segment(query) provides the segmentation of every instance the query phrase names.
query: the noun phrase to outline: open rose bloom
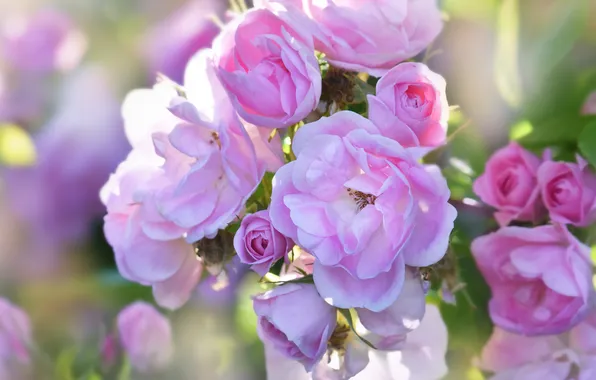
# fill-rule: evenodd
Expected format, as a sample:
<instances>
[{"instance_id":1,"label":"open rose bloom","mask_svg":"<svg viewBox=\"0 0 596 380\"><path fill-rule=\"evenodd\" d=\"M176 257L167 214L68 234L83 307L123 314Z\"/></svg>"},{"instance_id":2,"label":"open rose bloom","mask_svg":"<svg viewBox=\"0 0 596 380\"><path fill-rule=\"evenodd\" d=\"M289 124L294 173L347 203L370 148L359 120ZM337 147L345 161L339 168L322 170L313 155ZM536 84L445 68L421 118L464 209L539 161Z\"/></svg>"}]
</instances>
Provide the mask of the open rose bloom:
<instances>
[{"instance_id":1,"label":"open rose bloom","mask_svg":"<svg viewBox=\"0 0 596 380\"><path fill-rule=\"evenodd\" d=\"M566 227L554 225L533 228L511 227L503 228L496 232L476 239L472 245L472 251L479 268L491 288L492 296L489 306L491 317L497 326L515 333L529 335L557 334L568 330L582 320L593 304L594 296L589 248L581 243L567 231Z\"/></svg>"},{"instance_id":2,"label":"open rose bloom","mask_svg":"<svg viewBox=\"0 0 596 380\"><path fill-rule=\"evenodd\" d=\"M398 297L403 285L406 266L426 266L438 262L445 254L456 211L448 202L449 190L437 167L420 165L416 160L414 154L396 142L383 136L371 122L354 113L344 111L304 126L297 133L293 145L297 160L282 167L274 177L270 213L273 226L315 256L314 281L321 295L335 306L344 308L357 307L380 311L388 307Z\"/></svg>"}]
</instances>

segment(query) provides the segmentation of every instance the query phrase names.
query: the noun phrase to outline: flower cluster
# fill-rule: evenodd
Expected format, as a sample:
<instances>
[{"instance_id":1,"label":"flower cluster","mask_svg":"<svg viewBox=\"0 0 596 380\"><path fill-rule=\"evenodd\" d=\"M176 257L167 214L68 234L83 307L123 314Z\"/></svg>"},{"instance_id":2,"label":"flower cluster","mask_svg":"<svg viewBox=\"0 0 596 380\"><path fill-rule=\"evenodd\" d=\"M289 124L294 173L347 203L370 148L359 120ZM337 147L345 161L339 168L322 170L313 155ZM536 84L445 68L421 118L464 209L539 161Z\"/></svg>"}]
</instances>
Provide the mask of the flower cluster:
<instances>
[{"instance_id":1,"label":"flower cluster","mask_svg":"<svg viewBox=\"0 0 596 380\"><path fill-rule=\"evenodd\" d=\"M514 142L494 153L487 163L485 173L474 182L474 190L484 202L496 208L495 217L501 227L497 231L478 238L472 243L473 255L492 292L489 308L490 317L497 327L484 353L484 361L488 369L500 372L493 378L532 378L548 368L566 378L580 367L591 366L583 356L591 353L566 338L586 329L593 309L595 293L592 281L592 265L589 248L570 232L568 225L576 231L596 221L596 176L582 157L577 156L577 162L554 161L547 149L541 159ZM527 354L517 355L514 347L523 347Z\"/></svg>"},{"instance_id":2,"label":"flower cluster","mask_svg":"<svg viewBox=\"0 0 596 380\"><path fill-rule=\"evenodd\" d=\"M430 44L442 28L440 13L433 0L374 1L365 3L350 1L282 1L256 1L255 8L231 16L209 49L198 52L187 65L182 84L162 76L152 89L135 90L128 95L122 107L126 133L133 149L103 188L100 196L107 208L104 231L114 250L119 271L125 279L152 286L157 303L172 310L183 305L192 294L204 269L217 276L233 254L259 274L269 290L253 299L259 334L269 350L302 364L308 373L329 372L346 379L355 376L367 366L371 349L408 352L407 335L419 327L426 311L424 284L418 268L431 266L441 260L447 251L456 213L445 178L438 167L423 163L422 156L446 143L448 109L444 79L420 62L401 62L414 57ZM440 377L445 365L420 370L435 371L428 379ZM444 343L436 351L437 363L443 363Z\"/></svg>"}]
</instances>

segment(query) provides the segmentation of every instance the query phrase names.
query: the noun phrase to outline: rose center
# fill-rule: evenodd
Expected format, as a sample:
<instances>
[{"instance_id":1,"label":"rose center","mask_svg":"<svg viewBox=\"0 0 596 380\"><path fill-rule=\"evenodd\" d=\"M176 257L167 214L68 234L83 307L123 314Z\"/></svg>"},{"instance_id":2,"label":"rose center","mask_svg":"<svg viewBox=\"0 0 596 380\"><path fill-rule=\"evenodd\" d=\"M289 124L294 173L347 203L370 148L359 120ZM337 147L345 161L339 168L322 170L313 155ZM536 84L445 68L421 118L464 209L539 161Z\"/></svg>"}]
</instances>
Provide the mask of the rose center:
<instances>
[{"instance_id":1,"label":"rose center","mask_svg":"<svg viewBox=\"0 0 596 380\"><path fill-rule=\"evenodd\" d=\"M404 102L407 107L414 108L418 108L424 104L426 100L424 90L418 86L409 86L404 95Z\"/></svg>"},{"instance_id":2,"label":"rose center","mask_svg":"<svg viewBox=\"0 0 596 380\"><path fill-rule=\"evenodd\" d=\"M363 209L368 205L374 205L377 198L377 196L349 188L347 188L348 193L353 200L355 201L359 211Z\"/></svg>"},{"instance_id":3,"label":"rose center","mask_svg":"<svg viewBox=\"0 0 596 380\"><path fill-rule=\"evenodd\" d=\"M211 134L211 140L210 138L209 143L210 145L217 144L219 148L220 150L221 148L221 141L217 132L213 131Z\"/></svg>"},{"instance_id":4,"label":"rose center","mask_svg":"<svg viewBox=\"0 0 596 380\"><path fill-rule=\"evenodd\" d=\"M550 189L551 198L554 204L558 206L565 203L570 201L576 194L575 193L576 191L568 180L564 178L554 183Z\"/></svg>"},{"instance_id":5,"label":"rose center","mask_svg":"<svg viewBox=\"0 0 596 380\"><path fill-rule=\"evenodd\" d=\"M346 323L338 322L337 326L329 339L327 345L329 351L335 351L341 353L345 353L346 345L351 337L351 330L350 326Z\"/></svg>"},{"instance_id":6,"label":"rose center","mask_svg":"<svg viewBox=\"0 0 596 380\"><path fill-rule=\"evenodd\" d=\"M499 183L500 181L499 187L503 195L506 197L514 190L517 185L518 182L516 177L514 173L508 172L504 173L503 172L502 178L501 176Z\"/></svg>"}]
</instances>

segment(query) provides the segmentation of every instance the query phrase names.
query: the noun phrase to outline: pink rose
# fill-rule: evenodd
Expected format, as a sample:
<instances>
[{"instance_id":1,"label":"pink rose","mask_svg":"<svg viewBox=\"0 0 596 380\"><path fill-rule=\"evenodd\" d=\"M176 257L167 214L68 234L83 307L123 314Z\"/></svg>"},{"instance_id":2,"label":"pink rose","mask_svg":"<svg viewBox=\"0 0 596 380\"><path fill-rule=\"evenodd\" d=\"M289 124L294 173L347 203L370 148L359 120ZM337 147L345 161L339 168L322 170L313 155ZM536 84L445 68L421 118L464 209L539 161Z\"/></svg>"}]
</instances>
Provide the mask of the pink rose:
<instances>
[{"instance_id":1,"label":"pink rose","mask_svg":"<svg viewBox=\"0 0 596 380\"><path fill-rule=\"evenodd\" d=\"M594 347L596 333L594 312L587 319L566 333L557 335L537 336L530 337L511 333L496 327L491 337L483 349L479 364L482 369L497 373L490 380L514 380L569 379L588 380L593 379L596 374L596 351Z\"/></svg>"},{"instance_id":2,"label":"pink rose","mask_svg":"<svg viewBox=\"0 0 596 380\"><path fill-rule=\"evenodd\" d=\"M314 280L318 290L325 299L331 300L335 306L344 308L357 307L380 311L390 306L399 296L405 276L405 265L416 267L430 265L441 259L445 254L456 211L448 202L449 190L439 169L434 166L424 166L417 162L414 153L388 138L381 136L377 128L368 120L353 112L341 111L329 117L306 125L299 129L293 142L293 150L297 156L297 160L285 165L276 174L273 181L273 193L269 211L273 226L315 256Z\"/></svg>"},{"instance_id":3,"label":"pink rose","mask_svg":"<svg viewBox=\"0 0 596 380\"><path fill-rule=\"evenodd\" d=\"M537 181L537 173L540 162L539 158L524 149L515 142L511 142L509 145L496 151L487 162L485 171L474 183L473 187L474 191L481 199L485 203L496 208L495 217L501 226L507 225L513 220L537 222L543 214L543 207L540 201L540 192Z\"/></svg>"},{"instance_id":4,"label":"pink rose","mask_svg":"<svg viewBox=\"0 0 596 380\"><path fill-rule=\"evenodd\" d=\"M33 72L47 72L55 70L66 70L74 68L79 63L86 48L86 40L80 31L75 28L68 16L59 12L46 10L27 16L17 16L9 17L3 25L0 31L0 56L11 66L17 70Z\"/></svg>"},{"instance_id":5,"label":"pink rose","mask_svg":"<svg viewBox=\"0 0 596 380\"><path fill-rule=\"evenodd\" d=\"M323 52L332 65L352 71L364 71L375 76L381 76L397 64L418 54L434 40L442 29L441 15L435 0L408 0L386 1L382 0L366 1L342 0L306 0L302 2L298 0L259 0L257 5L275 8L275 3L281 3L289 7L300 9L309 17L320 30L314 34L317 50Z\"/></svg>"},{"instance_id":6,"label":"pink rose","mask_svg":"<svg viewBox=\"0 0 596 380\"><path fill-rule=\"evenodd\" d=\"M445 143L449 110L445 91L446 81L439 75L431 71L425 64L412 62L400 64L392 69L379 80L376 87L376 96L368 94L369 110L369 118L380 130L382 134L397 141L405 147L435 147Z\"/></svg>"},{"instance_id":7,"label":"pink rose","mask_svg":"<svg viewBox=\"0 0 596 380\"><path fill-rule=\"evenodd\" d=\"M596 220L596 177L584 159L578 156L578 163L559 162L547 161L542 163L538 171L538 181L541 191L542 199L549 212L550 217L553 221L566 224L572 224L578 226L586 226Z\"/></svg>"},{"instance_id":8,"label":"pink rose","mask_svg":"<svg viewBox=\"0 0 596 380\"><path fill-rule=\"evenodd\" d=\"M203 266L196 256L192 246L182 238L185 230L165 219L158 212L154 197L150 192L156 190L155 183L163 181L161 171L136 150L119 167L102 190L102 199L107 207L107 214L104 219L104 232L108 241L113 248L119 272L126 279L147 285L152 285L155 298L161 306L173 309L180 307L189 299L200 278Z\"/></svg>"},{"instance_id":9,"label":"pink rose","mask_svg":"<svg viewBox=\"0 0 596 380\"><path fill-rule=\"evenodd\" d=\"M264 210L245 216L234 238L234 247L241 262L250 265L252 269L260 275L264 276L275 262L285 257L287 253L292 249L293 242L273 228L271 224L268 211Z\"/></svg>"},{"instance_id":10,"label":"pink rose","mask_svg":"<svg viewBox=\"0 0 596 380\"><path fill-rule=\"evenodd\" d=\"M121 344L127 354L132 366L137 370L141 372L148 372L165 368L169 363L172 357L174 349L172 338L172 333L169 321L152 306L143 302L135 302L120 311L117 318L118 331Z\"/></svg>"},{"instance_id":11,"label":"pink rose","mask_svg":"<svg viewBox=\"0 0 596 380\"><path fill-rule=\"evenodd\" d=\"M506 227L488 235L477 238L472 244L472 252L480 269L491 289L492 295L489 305L489 311L494 324L509 331L526 335L536 335L560 333L569 329L583 319L591 304L593 295L590 249L581 243L561 225L548 225L534 228Z\"/></svg>"},{"instance_id":12,"label":"pink rose","mask_svg":"<svg viewBox=\"0 0 596 380\"><path fill-rule=\"evenodd\" d=\"M305 25L295 29L267 9L252 9L231 22L214 42L214 59L218 74L240 116L248 122L260 126L272 128L283 128L295 124L307 116L317 106L321 93L321 76L318 62L315 56L311 38Z\"/></svg>"},{"instance_id":13,"label":"pink rose","mask_svg":"<svg viewBox=\"0 0 596 380\"><path fill-rule=\"evenodd\" d=\"M337 311L320 297L313 285L307 284L287 284L273 289L254 298L253 305L258 318L257 326L259 335L265 343L271 345L281 354L286 357L300 362L308 372L318 363L327 350L327 343L336 326Z\"/></svg>"},{"instance_id":14,"label":"pink rose","mask_svg":"<svg viewBox=\"0 0 596 380\"><path fill-rule=\"evenodd\" d=\"M593 92L589 94L584 103L581 110L581 114L586 115L596 115L596 91L593 91Z\"/></svg>"},{"instance_id":15,"label":"pink rose","mask_svg":"<svg viewBox=\"0 0 596 380\"><path fill-rule=\"evenodd\" d=\"M185 230L163 216L158 209L156 194L172 184L161 167L164 163L164 159L156 154L152 134L169 133L179 121L167 108L176 91L166 83L161 83L150 89L134 90L125 99L122 109L126 134L133 149L125 161L121 163L100 192L100 197L107 209L107 214L104 219L104 234L114 250L116 262L120 274L128 280L152 286L155 298L161 306L173 309L181 307L190 297L200 278L203 266L196 256L193 246L184 240Z\"/></svg>"}]
</instances>

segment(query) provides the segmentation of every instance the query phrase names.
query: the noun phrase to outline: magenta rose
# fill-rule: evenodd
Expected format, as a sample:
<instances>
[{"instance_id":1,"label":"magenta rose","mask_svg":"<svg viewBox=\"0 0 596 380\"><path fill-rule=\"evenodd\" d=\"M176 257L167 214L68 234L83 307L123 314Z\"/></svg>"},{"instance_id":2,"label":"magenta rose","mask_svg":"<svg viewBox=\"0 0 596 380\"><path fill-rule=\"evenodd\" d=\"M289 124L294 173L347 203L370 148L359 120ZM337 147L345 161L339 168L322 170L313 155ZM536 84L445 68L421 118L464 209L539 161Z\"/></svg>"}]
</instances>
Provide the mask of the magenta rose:
<instances>
[{"instance_id":1,"label":"magenta rose","mask_svg":"<svg viewBox=\"0 0 596 380\"><path fill-rule=\"evenodd\" d=\"M437 167L420 165L414 154L394 141L381 135L376 127L368 120L353 112L341 111L331 116L301 127L294 138L293 149L298 159L281 168L274 177L272 198L269 212L273 226L316 257L313 273L315 283L320 294L336 306L344 308L357 307L380 311L390 306L399 296L404 281L406 265L417 267L430 265L441 259L446 251L456 212L448 202L450 194L445 180Z\"/></svg>"},{"instance_id":2,"label":"magenta rose","mask_svg":"<svg viewBox=\"0 0 596 380\"><path fill-rule=\"evenodd\" d=\"M313 285L307 284L287 284L273 289L254 298L253 304L255 312L258 316L257 329L260 337L267 345L271 345L281 354L286 357L301 362L308 372L321 360L327 349L327 343L336 326L337 311L322 299Z\"/></svg>"},{"instance_id":3,"label":"magenta rose","mask_svg":"<svg viewBox=\"0 0 596 380\"><path fill-rule=\"evenodd\" d=\"M382 134L395 140L405 147L419 146L424 147L435 147L443 144L446 139L447 123L449 115L449 107L447 102L445 90L446 84L444 78L433 72L423 63L408 62L400 64L392 69L379 80L376 87L376 96L368 94L369 110L369 118L380 130Z\"/></svg>"},{"instance_id":4,"label":"magenta rose","mask_svg":"<svg viewBox=\"0 0 596 380\"><path fill-rule=\"evenodd\" d=\"M543 206L540 200L540 192L537 181L537 172L540 165L540 159L512 141L509 145L496 151L487 162L485 171L474 183L473 187L474 191L481 199L485 203L496 208L495 217L501 226L508 225L512 220L537 222L543 214Z\"/></svg>"},{"instance_id":5,"label":"magenta rose","mask_svg":"<svg viewBox=\"0 0 596 380\"><path fill-rule=\"evenodd\" d=\"M307 116L317 106L321 93L321 74L312 43L312 38L308 32L307 24L294 28L270 11L263 9L253 9L237 17L223 31L213 44L214 59L218 74L240 116L248 122L260 126L272 128L282 128L295 124Z\"/></svg>"},{"instance_id":6,"label":"magenta rose","mask_svg":"<svg viewBox=\"0 0 596 380\"><path fill-rule=\"evenodd\" d=\"M292 241L273 228L271 224L268 211L264 210L245 216L234 238L234 247L241 262L250 265L253 270L260 275L263 276L268 272L272 264L285 257L293 245Z\"/></svg>"},{"instance_id":7,"label":"magenta rose","mask_svg":"<svg viewBox=\"0 0 596 380\"><path fill-rule=\"evenodd\" d=\"M374 0L258 0L255 5L276 9L277 2L295 9L290 13L295 22L298 18L294 13L299 9L312 20L313 24L318 30L314 33L317 50L323 52L332 65L353 71L364 71L375 76L381 76L397 64L418 54L430 44L440 32L443 25L440 12L435 0L400 0L396 1Z\"/></svg>"},{"instance_id":8,"label":"magenta rose","mask_svg":"<svg viewBox=\"0 0 596 380\"><path fill-rule=\"evenodd\" d=\"M148 372L162 369L168 365L172 357L174 349L170 322L151 305L143 302L136 302L121 310L117 318L117 323L120 342L129 359L131 364L137 371L144 372Z\"/></svg>"},{"instance_id":9,"label":"magenta rose","mask_svg":"<svg viewBox=\"0 0 596 380\"><path fill-rule=\"evenodd\" d=\"M488 235L477 238L472 244L472 252L479 268L491 289L492 295L489 305L489 310L492 320L497 326L512 332L527 335L555 334L568 330L583 319L590 307L594 292L592 285L592 272L589 247L582 244L561 225L548 225L534 228L506 227Z\"/></svg>"},{"instance_id":10,"label":"magenta rose","mask_svg":"<svg viewBox=\"0 0 596 380\"><path fill-rule=\"evenodd\" d=\"M578 156L578 163L546 161L540 167L538 171L538 180L541 191L542 199L549 212L550 217L553 221L566 224L572 224L578 226L586 226L592 223L596 218L596 177L584 160Z\"/></svg>"}]
</instances>

